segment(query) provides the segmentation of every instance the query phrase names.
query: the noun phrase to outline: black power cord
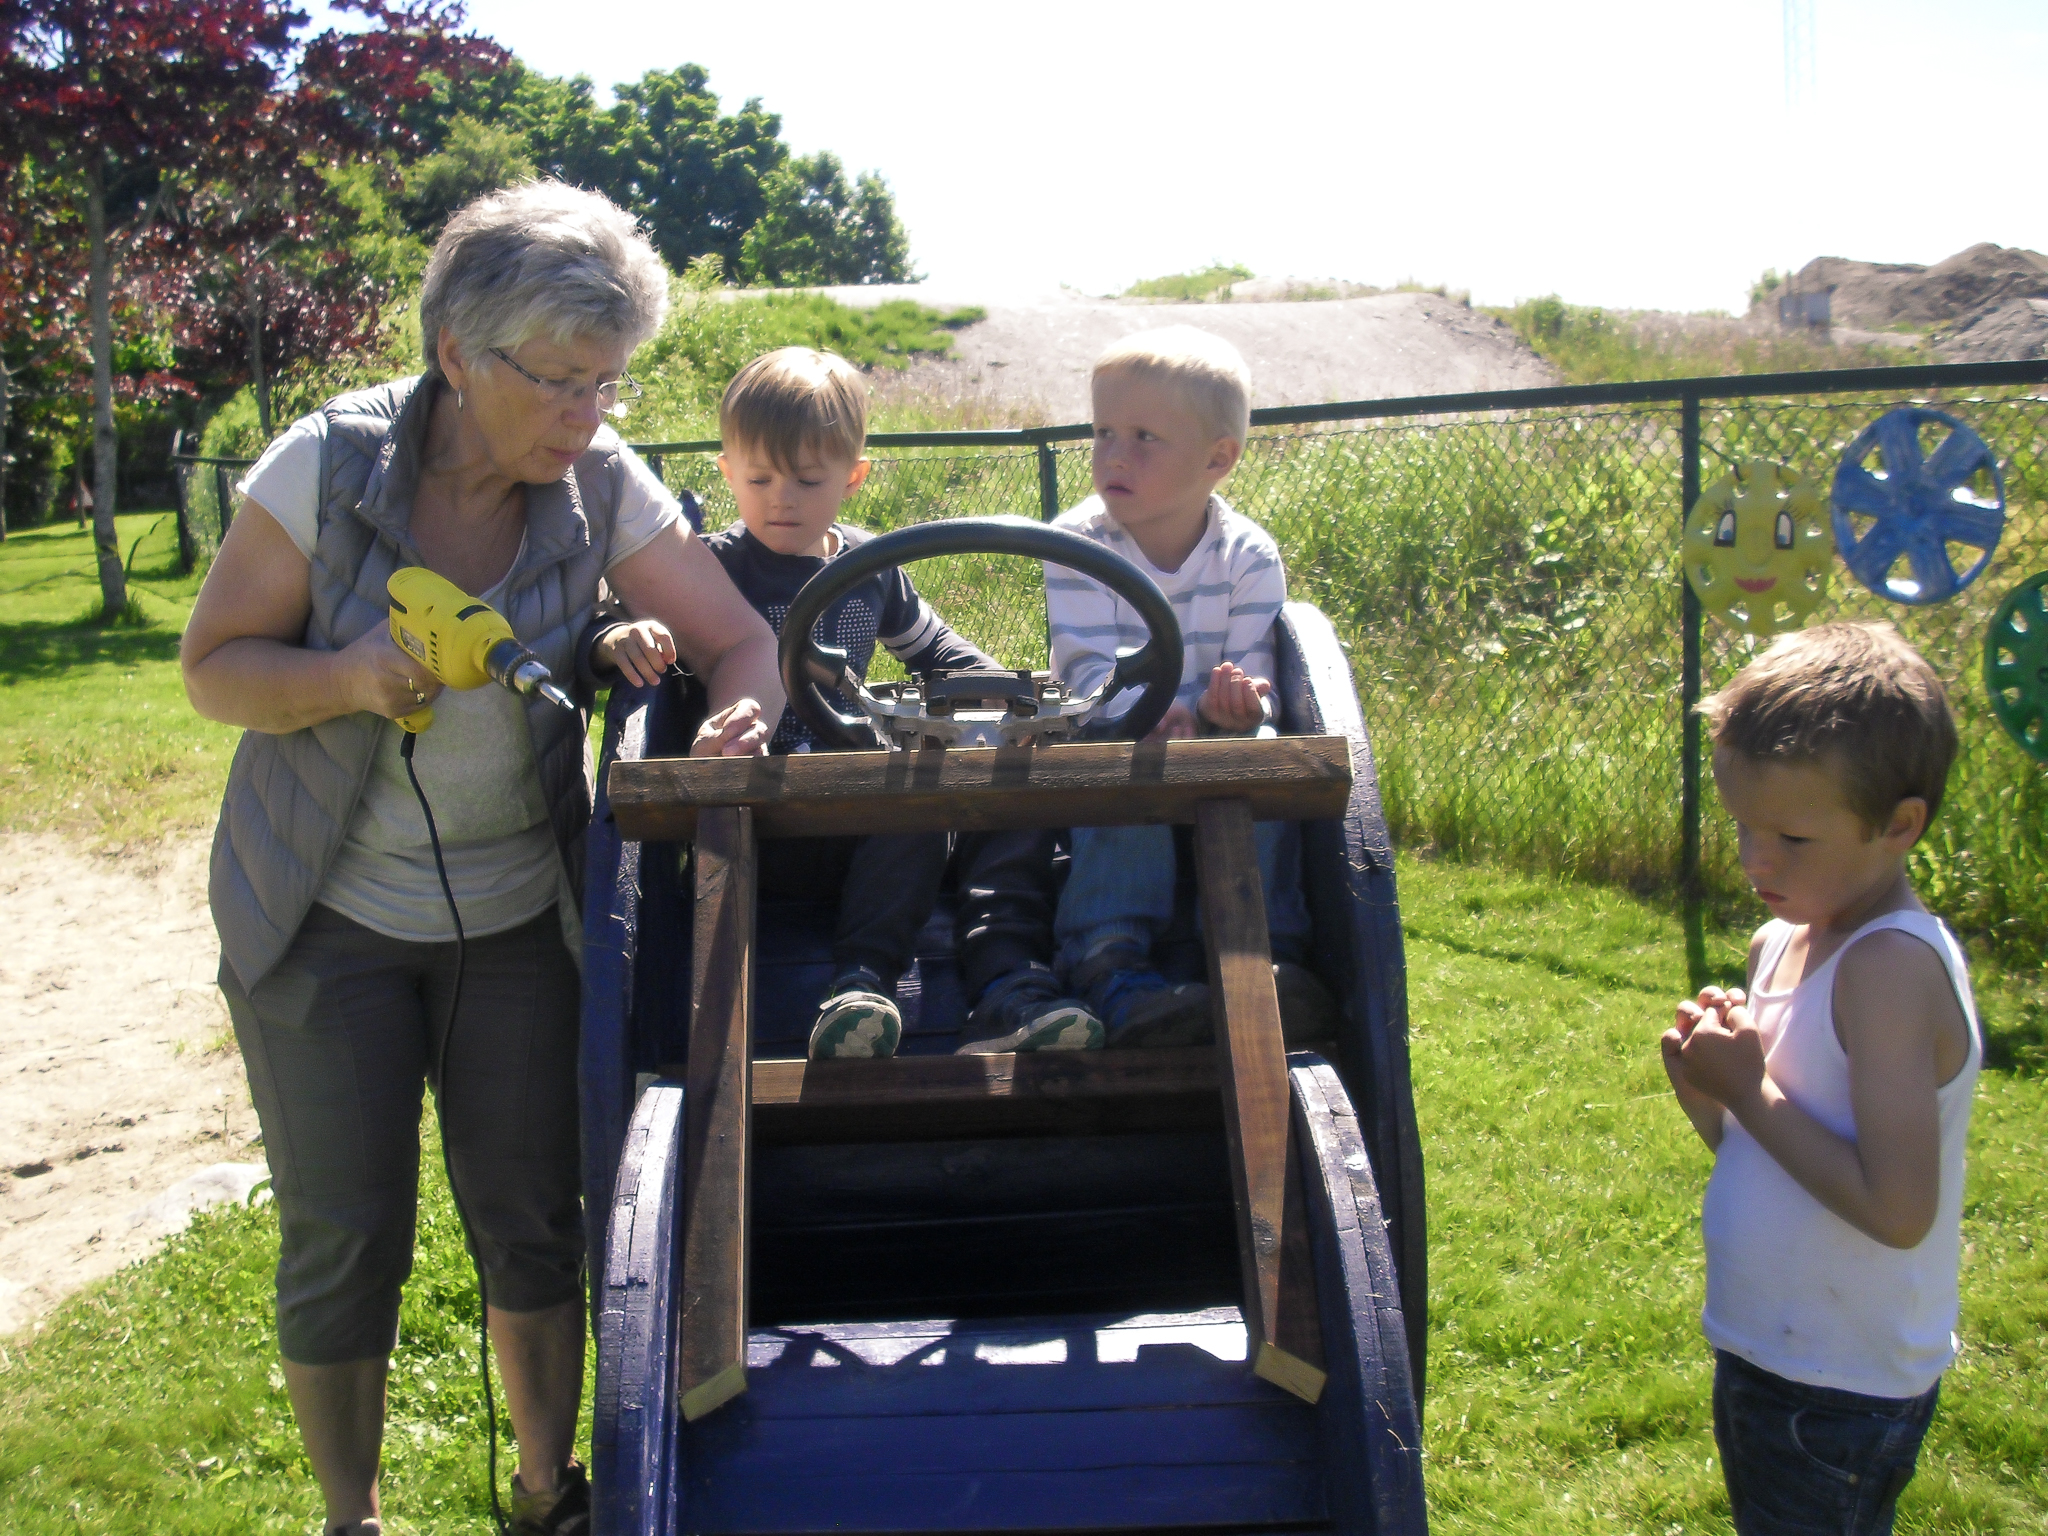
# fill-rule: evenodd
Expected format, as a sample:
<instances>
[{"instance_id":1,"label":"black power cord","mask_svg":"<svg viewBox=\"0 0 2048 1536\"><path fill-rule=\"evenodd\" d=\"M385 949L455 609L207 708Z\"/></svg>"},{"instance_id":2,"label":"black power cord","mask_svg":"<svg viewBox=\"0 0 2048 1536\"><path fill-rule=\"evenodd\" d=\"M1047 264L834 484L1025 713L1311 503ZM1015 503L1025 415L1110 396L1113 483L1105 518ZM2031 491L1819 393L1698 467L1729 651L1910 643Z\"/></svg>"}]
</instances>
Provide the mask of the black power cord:
<instances>
[{"instance_id":1,"label":"black power cord","mask_svg":"<svg viewBox=\"0 0 2048 1536\"><path fill-rule=\"evenodd\" d=\"M478 1351L480 1377L488 1429L489 1486L492 1518L500 1536L508 1536L508 1521L500 1501L497 1482L498 1430L494 1395L489 1368L488 1301L487 1282L478 1245L457 1186L447 1130L447 1100L450 1090L445 1067L458 1013L466 956L466 942L459 912L450 886L434 817L412 761L419 734L407 730L401 746L401 757L425 820L441 889L454 927L457 965L447 1024L438 1052L436 1070L436 1112L445 1174L476 1277L480 1311Z\"/></svg>"}]
</instances>

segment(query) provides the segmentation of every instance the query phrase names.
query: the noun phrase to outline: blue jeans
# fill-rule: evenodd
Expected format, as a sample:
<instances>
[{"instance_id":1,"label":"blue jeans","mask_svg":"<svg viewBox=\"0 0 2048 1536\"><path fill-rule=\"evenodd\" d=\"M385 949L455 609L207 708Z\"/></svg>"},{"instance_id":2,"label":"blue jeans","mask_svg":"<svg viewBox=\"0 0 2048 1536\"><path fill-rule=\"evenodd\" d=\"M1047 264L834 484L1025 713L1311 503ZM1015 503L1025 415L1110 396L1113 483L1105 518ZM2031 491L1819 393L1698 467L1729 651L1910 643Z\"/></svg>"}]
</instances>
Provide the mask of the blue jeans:
<instances>
[{"instance_id":1,"label":"blue jeans","mask_svg":"<svg viewBox=\"0 0 2048 1536\"><path fill-rule=\"evenodd\" d=\"M1870 1396L1791 1382L1725 1351L1717 1351L1713 1396L1714 1425L1737 1536L1889 1536L1898 1497L1913 1476L1918 1452L1937 1403L1939 1382L1919 1397L1900 1399Z\"/></svg>"},{"instance_id":2,"label":"blue jeans","mask_svg":"<svg viewBox=\"0 0 2048 1536\"><path fill-rule=\"evenodd\" d=\"M1169 925L1173 917L1176 865L1172 829L1163 825L1072 829L1072 867L1054 919L1059 972L1066 977L1089 952L1108 940L1122 940L1149 954L1153 939ZM1261 821L1254 830L1274 959L1299 961L1305 958L1310 922L1300 878L1301 847L1298 823Z\"/></svg>"}]
</instances>

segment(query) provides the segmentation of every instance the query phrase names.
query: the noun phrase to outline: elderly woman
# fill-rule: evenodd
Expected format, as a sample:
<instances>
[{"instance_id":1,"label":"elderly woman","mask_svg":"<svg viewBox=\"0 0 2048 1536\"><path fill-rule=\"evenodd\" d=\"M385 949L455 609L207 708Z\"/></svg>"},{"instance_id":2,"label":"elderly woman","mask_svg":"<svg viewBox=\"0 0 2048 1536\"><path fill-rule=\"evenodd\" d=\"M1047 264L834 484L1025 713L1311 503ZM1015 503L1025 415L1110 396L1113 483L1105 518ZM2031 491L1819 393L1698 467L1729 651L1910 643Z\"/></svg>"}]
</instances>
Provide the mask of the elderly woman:
<instances>
[{"instance_id":1,"label":"elderly woman","mask_svg":"<svg viewBox=\"0 0 2048 1536\"><path fill-rule=\"evenodd\" d=\"M783 704L772 634L680 519L676 500L604 423L636 391L625 365L663 318L668 275L627 214L601 197L543 181L480 198L452 219L430 259L420 305L425 374L335 399L276 439L240 488L245 499L200 595L182 644L185 687L201 714L247 728L231 769L212 860L211 903L224 951L220 979L247 1067L279 1209L278 1330L286 1380L332 1533L379 1532L377 1482L387 1372L412 1253L423 1083L437 1093L456 1191L487 1283L488 1321L520 1450L511 1511L518 1531L585 1530L589 1489L571 1455L583 1367L583 1229L578 1196L577 1055L580 839L591 810L583 713L493 687L448 694L388 636L386 580L398 568L421 564L496 608L562 683L589 699L594 665L651 682L672 656L651 626L603 630L592 656L577 656L604 586L634 615L660 621L712 700L697 754L760 752ZM436 716L408 763L395 720L433 699ZM436 823L459 935L407 767L415 768Z\"/></svg>"}]
</instances>

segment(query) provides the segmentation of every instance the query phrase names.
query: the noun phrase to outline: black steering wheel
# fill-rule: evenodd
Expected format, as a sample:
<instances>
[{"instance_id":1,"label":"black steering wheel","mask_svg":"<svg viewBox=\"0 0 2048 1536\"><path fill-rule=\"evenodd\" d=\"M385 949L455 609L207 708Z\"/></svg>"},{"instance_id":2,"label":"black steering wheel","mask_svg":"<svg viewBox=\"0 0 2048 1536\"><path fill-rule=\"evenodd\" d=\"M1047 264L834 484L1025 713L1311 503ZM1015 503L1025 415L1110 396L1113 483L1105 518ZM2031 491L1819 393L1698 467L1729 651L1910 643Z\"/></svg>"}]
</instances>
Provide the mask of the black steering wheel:
<instances>
[{"instance_id":1,"label":"black steering wheel","mask_svg":"<svg viewBox=\"0 0 2048 1536\"><path fill-rule=\"evenodd\" d=\"M863 715L843 713L831 699L848 676L847 653L814 640L816 623L839 597L875 572L937 556L964 554L1011 554L1064 566L1100 581L1137 611L1149 630L1145 646L1119 654L1109 684L1097 695L1104 705L1125 689L1142 686L1144 693L1118 724L1115 736L1137 740L1151 731L1169 710L1180 683L1184 657L1182 637L1170 604L1155 582L1114 551L1080 535L1025 518L1006 516L934 521L905 527L866 541L830 562L799 591L784 621L779 646L780 673L794 714L822 741L840 748L875 748L880 738Z\"/></svg>"}]
</instances>

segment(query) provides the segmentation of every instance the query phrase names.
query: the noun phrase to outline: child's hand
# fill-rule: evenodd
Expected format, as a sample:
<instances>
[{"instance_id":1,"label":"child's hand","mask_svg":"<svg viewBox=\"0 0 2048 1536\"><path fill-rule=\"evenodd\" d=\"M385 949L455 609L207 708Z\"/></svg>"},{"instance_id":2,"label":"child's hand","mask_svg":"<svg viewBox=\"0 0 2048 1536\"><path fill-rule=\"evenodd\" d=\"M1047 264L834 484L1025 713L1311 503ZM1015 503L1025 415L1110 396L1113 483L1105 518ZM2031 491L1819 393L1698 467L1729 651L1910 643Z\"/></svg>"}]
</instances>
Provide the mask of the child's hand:
<instances>
[{"instance_id":1,"label":"child's hand","mask_svg":"<svg viewBox=\"0 0 2048 1536\"><path fill-rule=\"evenodd\" d=\"M1177 701L1168 710L1157 726L1144 739L1150 741L1168 739L1192 739L1198 734L1199 723L1195 712Z\"/></svg>"},{"instance_id":2,"label":"child's hand","mask_svg":"<svg viewBox=\"0 0 2048 1536\"><path fill-rule=\"evenodd\" d=\"M671 632L659 620L643 619L611 629L592 648L592 662L595 670L615 668L637 686L652 686L659 682L676 660L678 653Z\"/></svg>"},{"instance_id":3,"label":"child's hand","mask_svg":"<svg viewBox=\"0 0 2048 1536\"><path fill-rule=\"evenodd\" d=\"M1738 1004L1744 995L1738 990L1731 994L1711 986L1700 993L1698 999L1681 1001L1676 1007L1674 1024L1661 1035L1660 1044L1662 1061L1673 1092L1685 1114L1709 1148L1718 1148L1722 1132L1722 1105L1694 1083L1688 1075L1684 1059L1685 1046L1706 1019L1719 1019L1733 998Z\"/></svg>"},{"instance_id":4,"label":"child's hand","mask_svg":"<svg viewBox=\"0 0 2048 1536\"><path fill-rule=\"evenodd\" d=\"M1724 995L1719 1006L1702 1010L1681 1043L1678 1054L1684 1078L1694 1090L1733 1110L1760 1093L1766 1074L1762 1037L1751 1019L1743 993L1738 989Z\"/></svg>"},{"instance_id":5,"label":"child's hand","mask_svg":"<svg viewBox=\"0 0 2048 1536\"><path fill-rule=\"evenodd\" d=\"M1199 715L1221 731L1242 733L1256 730L1265 720L1262 702L1271 691L1271 683L1265 679L1252 677L1233 663L1223 662L1213 669L1209 685L1198 705Z\"/></svg>"},{"instance_id":6,"label":"child's hand","mask_svg":"<svg viewBox=\"0 0 2048 1536\"><path fill-rule=\"evenodd\" d=\"M762 755L766 753L773 729L773 723L765 719L760 703L752 698L744 698L705 720L691 746L690 757Z\"/></svg>"}]
</instances>

